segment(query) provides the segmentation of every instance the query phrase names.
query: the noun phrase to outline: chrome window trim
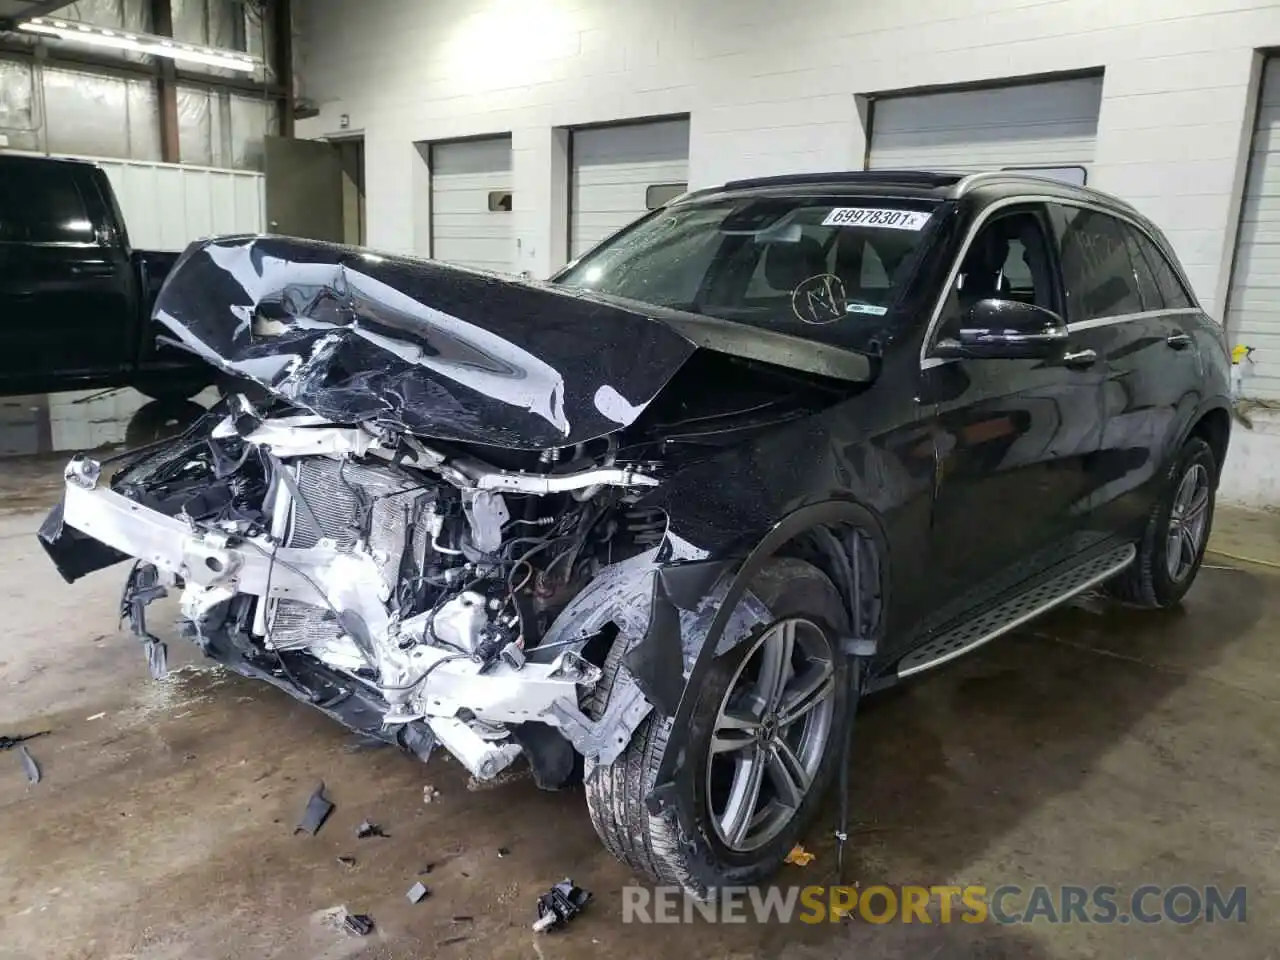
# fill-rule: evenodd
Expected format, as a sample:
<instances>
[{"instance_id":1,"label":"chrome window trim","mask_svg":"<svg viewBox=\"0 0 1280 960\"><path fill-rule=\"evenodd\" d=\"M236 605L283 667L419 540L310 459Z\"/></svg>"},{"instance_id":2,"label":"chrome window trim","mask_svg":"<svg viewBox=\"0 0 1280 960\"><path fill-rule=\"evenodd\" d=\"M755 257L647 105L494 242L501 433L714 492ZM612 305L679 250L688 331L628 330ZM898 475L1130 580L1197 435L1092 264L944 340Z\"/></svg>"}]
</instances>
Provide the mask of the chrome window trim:
<instances>
[{"instance_id":1,"label":"chrome window trim","mask_svg":"<svg viewBox=\"0 0 1280 960\"><path fill-rule=\"evenodd\" d=\"M933 309L920 349L920 369L924 370L955 361L951 359L934 357L929 354L948 295L955 282L962 264L977 234L993 214L1007 207L1030 204L1056 204L1087 209L1119 219L1141 232L1164 255L1164 247L1141 222L1121 211L1099 204L1080 199L1028 194L996 200L984 209L971 226L949 273ZM1177 261L1166 256L1167 261L1191 298L1197 304L1193 307L1156 310L1099 318L1067 324L1069 332L1157 315L1202 313L1193 291Z\"/></svg>"}]
</instances>

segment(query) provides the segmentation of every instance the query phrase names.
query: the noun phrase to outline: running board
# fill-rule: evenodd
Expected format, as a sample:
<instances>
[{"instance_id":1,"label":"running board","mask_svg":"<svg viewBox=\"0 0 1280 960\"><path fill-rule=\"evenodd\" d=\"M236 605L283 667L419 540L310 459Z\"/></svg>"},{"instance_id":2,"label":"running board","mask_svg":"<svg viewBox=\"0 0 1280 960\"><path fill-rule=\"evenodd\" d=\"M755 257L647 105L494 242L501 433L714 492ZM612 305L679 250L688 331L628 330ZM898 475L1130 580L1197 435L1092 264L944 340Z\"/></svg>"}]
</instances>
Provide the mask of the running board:
<instances>
[{"instance_id":1,"label":"running board","mask_svg":"<svg viewBox=\"0 0 1280 960\"><path fill-rule=\"evenodd\" d=\"M897 677L903 678L925 671L959 657L1012 630L1089 588L1109 579L1132 563L1136 555L1135 545L1127 544L1091 559L1006 600L994 607L930 639L904 656L897 664Z\"/></svg>"}]
</instances>

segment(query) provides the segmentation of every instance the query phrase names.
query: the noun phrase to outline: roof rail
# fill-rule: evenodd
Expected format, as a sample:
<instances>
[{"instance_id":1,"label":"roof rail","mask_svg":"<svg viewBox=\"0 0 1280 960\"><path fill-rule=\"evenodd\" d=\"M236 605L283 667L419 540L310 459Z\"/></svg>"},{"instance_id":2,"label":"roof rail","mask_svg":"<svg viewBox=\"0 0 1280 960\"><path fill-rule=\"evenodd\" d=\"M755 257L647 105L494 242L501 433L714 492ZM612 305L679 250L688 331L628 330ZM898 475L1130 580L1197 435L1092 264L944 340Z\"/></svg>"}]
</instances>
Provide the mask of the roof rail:
<instances>
[{"instance_id":1,"label":"roof rail","mask_svg":"<svg viewBox=\"0 0 1280 960\"><path fill-rule=\"evenodd\" d=\"M938 187L952 185L962 178L964 174L920 171L883 170L865 170L781 175L737 180L724 183L723 189L739 189L766 186L802 185L806 184L863 183L870 184L885 183L907 186Z\"/></svg>"}]
</instances>

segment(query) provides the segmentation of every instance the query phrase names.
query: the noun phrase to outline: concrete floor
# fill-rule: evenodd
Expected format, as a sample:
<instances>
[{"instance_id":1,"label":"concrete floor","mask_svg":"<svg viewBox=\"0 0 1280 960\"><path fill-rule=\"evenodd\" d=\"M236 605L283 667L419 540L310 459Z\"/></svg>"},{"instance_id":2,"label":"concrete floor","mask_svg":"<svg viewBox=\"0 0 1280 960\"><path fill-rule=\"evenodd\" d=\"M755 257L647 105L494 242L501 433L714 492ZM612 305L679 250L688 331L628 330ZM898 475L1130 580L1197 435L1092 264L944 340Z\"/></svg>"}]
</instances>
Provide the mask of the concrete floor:
<instances>
[{"instance_id":1,"label":"concrete floor","mask_svg":"<svg viewBox=\"0 0 1280 960\"><path fill-rule=\"evenodd\" d=\"M1280 888L1280 650L1280 580L1275 569L1214 557L1181 610L1155 615L1119 609L1093 598L1064 609L919 682L879 699L860 720L854 775L856 818L850 877L867 883L1098 884L1246 884L1249 923L1141 926L843 925L631 927L620 923L621 888L630 876L601 850L588 822L580 789L545 795L525 780L473 793L456 762L420 764L391 750L361 751L331 722L273 690L206 667L180 641L170 645L176 676L159 685L147 679L138 645L116 631L115 612L123 572L109 569L69 588L60 582L32 536L57 487L58 464L6 461L0 468L0 605L8 626L0 653L0 733L52 729L30 745L45 779L29 787L13 753L0 754L0 958L151 960L394 958L774 957L1049 958L1081 957L1280 957L1280 921L1271 907ZM537 939L528 929L537 893L567 874L596 894L596 902L569 930ZM1280 519L1222 510L1214 547L1274 561L1280 556ZM830 810L809 842L818 859L807 868L786 868L780 883L824 883L833 878ZM317 837L294 836L293 825L318 779L338 808ZM340 905L375 916L378 931L367 939L349 938L325 925L322 911ZM433 896L415 908L402 895L428 862ZM367 817L384 826L391 838L355 840L354 827ZM435 804L421 802L425 783L441 791ZM337 863L339 854L358 858L353 870Z\"/></svg>"}]
</instances>

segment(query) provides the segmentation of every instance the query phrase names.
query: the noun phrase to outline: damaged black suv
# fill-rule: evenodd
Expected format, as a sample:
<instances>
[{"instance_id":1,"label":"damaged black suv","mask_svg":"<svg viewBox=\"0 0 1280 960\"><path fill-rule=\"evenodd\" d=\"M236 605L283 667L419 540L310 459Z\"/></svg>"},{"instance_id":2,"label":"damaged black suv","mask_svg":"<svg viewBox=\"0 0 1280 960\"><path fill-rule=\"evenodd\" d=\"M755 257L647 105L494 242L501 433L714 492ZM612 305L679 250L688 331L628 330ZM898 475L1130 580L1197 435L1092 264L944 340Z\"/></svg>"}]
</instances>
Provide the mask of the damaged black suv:
<instances>
[{"instance_id":1,"label":"damaged black suv","mask_svg":"<svg viewBox=\"0 0 1280 960\"><path fill-rule=\"evenodd\" d=\"M178 438L101 463L77 457L40 538L67 580L134 557L123 605L157 675L165 669L164 643L146 624L147 603L176 590L184 633L211 657L310 702L342 723L426 757L442 746L482 780L519 761L548 789L585 779L591 820L608 849L636 870L701 895L768 877L798 838L846 756L853 712L861 696L954 659L1096 584L1149 608L1178 603L1200 567L1229 436L1227 351L1221 329L1202 312L1162 233L1129 205L1095 191L1010 173L959 175L900 172L815 175L738 182L680 197L609 239L545 284L327 244L276 237L224 237L192 245L169 277L154 312L173 340L247 386Z\"/></svg>"}]
</instances>

